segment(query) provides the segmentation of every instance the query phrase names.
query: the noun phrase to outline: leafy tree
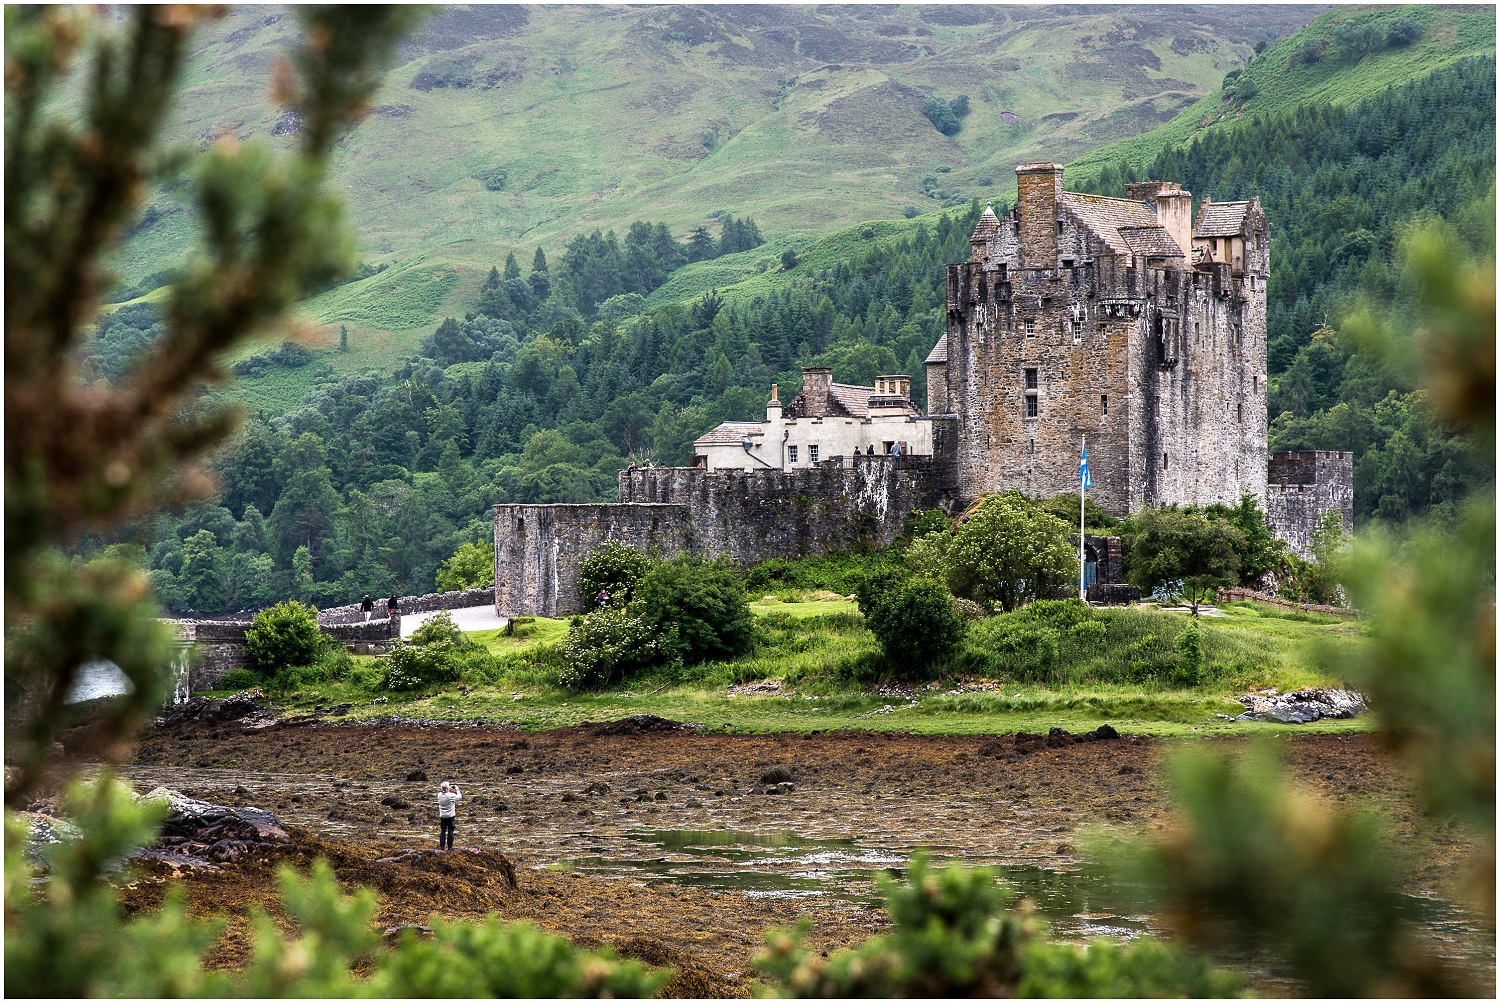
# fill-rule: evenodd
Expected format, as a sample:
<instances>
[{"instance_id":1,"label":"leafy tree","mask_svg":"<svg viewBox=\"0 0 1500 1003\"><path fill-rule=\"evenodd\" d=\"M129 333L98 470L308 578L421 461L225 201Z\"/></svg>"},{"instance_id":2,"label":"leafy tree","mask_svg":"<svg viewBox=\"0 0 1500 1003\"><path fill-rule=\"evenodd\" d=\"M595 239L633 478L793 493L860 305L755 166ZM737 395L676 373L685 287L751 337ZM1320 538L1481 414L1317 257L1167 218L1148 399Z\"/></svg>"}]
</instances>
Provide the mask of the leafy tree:
<instances>
[{"instance_id":1,"label":"leafy tree","mask_svg":"<svg viewBox=\"0 0 1500 1003\"><path fill-rule=\"evenodd\" d=\"M1333 44L1343 58L1358 62L1366 56L1381 49L1385 43L1385 36L1375 24L1361 20L1352 20L1339 25L1334 31Z\"/></svg>"},{"instance_id":2,"label":"leafy tree","mask_svg":"<svg viewBox=\"0 0 1500 1003\"><path fill-rule=\"evenodd\" d=\"M1196 614L1200 603L1212 598L1215 589L1239 583L1240 553L1246 549L1245 534L1227 522L1210 520L1199 514L1170 507L1143 509L1126 520L1121 536L1125 551L1125 574L1127 581L1146 590L1155 590L1164 586L1181 590Z\"/></svg>"},{"instance_id":3,"label":"leafy tree","mask_svg":"<svg viewBox=\"0 0 1500 1003\"><path fill-rule=\"evenodd\" d=\"M1423 35L1423 26L1417 21L1408 17L1399 17L1390 23L1386 35L1386 44L1393 47L1403 47L1413 44Z\"/></svg>"},{"instance_id":4,"label":"leafy tree","mask_svg":"<svg viewBox=\"0 0 1500 1003\"><path fill-rule=\"evenodd\" d=\"M580 566L579 579L579 602L585 613L599 607L601 594L608 594L608 607L623 608L631 601L636 583L659 563L654 557L617 541L608 541L590 554Z\"/></svg>"},{"instance_id":5,"label":"leafy tree","mask_svg":"<svg viewBox=\"0 0 1500 1003\"><path fill-rule=\"evenodd\" d=\"M1027 602L1045 597L1050 589L1060 587L1076 576L1076 558L1068 540L1068 527L1015 491L988 496L978 508L970 512L956 533L946 557L946 581L954 595L1011 610Z\"/></svg>"},{"instance_id":6,"label":"leafy tree","mask_svg":"<svg viewBox=\"0 0 1500 1003\"><path fill-rule=\"evenodd\" d=\"M206 529L200 530L183 545L183 566L178 578L178 586L183 591L184 600L197 610L205 612L217 612L225 609L226 599L219 575L219 567L226 559L216 542L214 535Z\"/></svg>"},{"instance_id":7,"label":"leafy tree","mask_svg":"<svg viewBox=\"0 0 1500 1003\"><path fill-rule=\"evenodd\" d=\"M674 560L656 565L639 578L635 585L629 610L661 637L675 637L675 653L687 664L734 657L748 649L753 637L753 620L741 581L732 566L722 561L707 561L683 555Z\"/></svg>"},{"instance_id":8,"label":"leafy tree","mask_svg":"<svg viewBox=\"0 0 1500 1003\"><path fill-rule=\"evenodd\" d=\"M250 665L267 678L284 668L311 665L317 658L322 635L317 622L317 610L294 600L287 600L254 615L252 626L245 632L245 652Z\"/></svg>"},{"instance_id":9,"label":"leafy tree","mask_svg":"<svg viewBox=\"0 0 1500 1003\"><path fill-rule=\"evenodd\" d=\"M435 584L439 592L454 591L492 586L495 581L495 560L493 543L487 540L462 544L438 569Z\"/></svg>"},{"instance_id":10,"label":"leafy tree","mask_svg":"<svg viewBox=\"0 0 1500 1003\"><path fill-rule=\"evenodd\" d=\"M867 576L856 589L859 608L889 663L908 676L921 677L937 662L956 649L964 634L964 625L951 596L941 583L929 578L913 578L888 574Z\"/></svg>"}]
</instances>

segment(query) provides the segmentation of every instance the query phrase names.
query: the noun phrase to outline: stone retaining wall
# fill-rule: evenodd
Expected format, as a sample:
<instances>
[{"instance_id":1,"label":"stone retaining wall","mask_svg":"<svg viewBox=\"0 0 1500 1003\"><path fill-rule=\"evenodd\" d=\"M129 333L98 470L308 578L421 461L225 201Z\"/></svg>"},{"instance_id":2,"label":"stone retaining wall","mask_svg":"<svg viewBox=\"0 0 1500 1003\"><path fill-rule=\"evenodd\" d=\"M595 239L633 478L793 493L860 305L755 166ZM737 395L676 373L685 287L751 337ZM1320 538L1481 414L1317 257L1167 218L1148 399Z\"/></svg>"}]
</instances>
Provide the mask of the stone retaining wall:
<instances>
[{"instance_id":1,"label":"stone retaining wall","mask_svg":"<svg viewBox=\"0 0 1500 1003\"><path fill-rule=\"evenodd\" d=\"M1315 604L1297 603L1284 600L1266 594L1240 588L1223 588L1216 591L1216 601L1220 603L1234 601L1252 601L1297 610L1343 616L1359 616L1359 611L1350 608Z\"/></svg>"},{"instance_id":2,"label":"stone retaining wall","mask_svg":"<svg viewBox=\"0 0 1500 1003\"><path fill-rule=\"evenodd\" d=\"M456 609L492 605L496 595L492 585L483 588L399 597L399 610L402 614L430 612L445 609ZM364 615L359 603L319 610L318 618L320 625L364 623ZM375 601L375 617L384 620L386 597L377 597Z\"/></svg>"}]
</instances>

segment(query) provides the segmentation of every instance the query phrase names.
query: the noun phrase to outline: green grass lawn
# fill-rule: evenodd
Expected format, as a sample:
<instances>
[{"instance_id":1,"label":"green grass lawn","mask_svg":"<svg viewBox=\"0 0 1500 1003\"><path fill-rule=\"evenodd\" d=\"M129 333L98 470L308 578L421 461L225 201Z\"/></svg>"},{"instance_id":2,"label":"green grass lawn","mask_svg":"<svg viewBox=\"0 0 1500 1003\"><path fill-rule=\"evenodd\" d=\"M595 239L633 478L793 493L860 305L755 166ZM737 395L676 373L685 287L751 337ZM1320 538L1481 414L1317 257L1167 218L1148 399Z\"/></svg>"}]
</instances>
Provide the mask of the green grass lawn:
<instances>
[{"instance_id":1,"label":"green grass lawn","mask_svg":"<svg viewBox=\"0 0 1500 1003\"><path fill-rule=\"evenodd\" d=\"M1125 732L1163 736L1363 731L1370 727L1366 718L1292 726L1230 720L1242 709L1233 697L1249 689L1341 685L1337 671L1326 668L1359 653L1366 629L1360 622L1237 603L1199 621L1209 670L1203 685L1175 686L1156 680L1110 679L1113 653L1063 647L1064 664L1046 681L948 671L932 682L893 679L853 602L841 598L800 602L756 601L750 605L757 617L757 641L751 651L733 660L656 670L603 693L572 693L557 685L558 653L569 623L562 619L535 618L512 637L496 630L471 633L497 660L486 676L424 694L387 693L367 687L379 660L360 657L350 678L284 697L289 712L348 701L355 719L391 716L443 721L481 721L538 730L649 713L710 728L754 732L801 732L852 729L938 734L996 734L1061 727L1076 733L1107 723ZM1142 609L1104 612L1112 637L1140 649L1143 629L1159 644L1192 622L1189 614ZM735 690L751 682L775 682L780 690L750 693Z\"/></svg>"}]
</instances>

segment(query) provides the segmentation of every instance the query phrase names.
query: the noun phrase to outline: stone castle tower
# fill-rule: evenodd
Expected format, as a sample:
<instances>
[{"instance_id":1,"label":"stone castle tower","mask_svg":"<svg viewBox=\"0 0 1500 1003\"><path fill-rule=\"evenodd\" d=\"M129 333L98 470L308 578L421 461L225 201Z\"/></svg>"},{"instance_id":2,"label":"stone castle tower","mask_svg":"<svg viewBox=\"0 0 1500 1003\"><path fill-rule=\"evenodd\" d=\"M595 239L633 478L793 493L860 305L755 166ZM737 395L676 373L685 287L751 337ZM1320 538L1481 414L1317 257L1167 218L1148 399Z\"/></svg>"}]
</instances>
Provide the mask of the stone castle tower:
<instances>
[{"instance_id":1,"label":"stone castle tower","mask_svg":"<svg viewBox=\"0 0 1500 1003\"><path fill-rule=\"evenodd\" d=\"M1191 194L1172 183L1152 181L1128 186L1128 199L1063 192L1061 168L1049 162L1018 166L1018 204L1003 221L987 207L971 238L972 260L947 267L947 332L927 360L929 413L956 416L958 489L964 498L1013 487L1034 498L1076 491L1080 442L1087 436L1094 500L1117 516L1159 504L1235 503L1245 492L1264 499L1267 485L1266 286L1269 270L1269 233L1258 200L1216 204L1205 198L1194 225Z\"/></svg>"}]
</instances>

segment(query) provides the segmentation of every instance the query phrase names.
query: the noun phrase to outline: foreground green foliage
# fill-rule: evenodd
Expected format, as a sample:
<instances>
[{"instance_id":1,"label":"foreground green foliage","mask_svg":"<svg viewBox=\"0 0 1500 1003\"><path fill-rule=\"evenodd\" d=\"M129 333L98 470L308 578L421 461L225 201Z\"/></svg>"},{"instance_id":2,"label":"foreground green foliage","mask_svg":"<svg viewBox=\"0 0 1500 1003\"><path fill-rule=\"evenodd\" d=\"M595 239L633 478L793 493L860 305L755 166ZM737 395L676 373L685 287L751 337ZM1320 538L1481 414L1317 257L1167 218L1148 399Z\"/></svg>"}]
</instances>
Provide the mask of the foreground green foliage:
<instances>
[{"instance_id":1,"label":"foreground green foliage","mask_svg":"<svg viewBox=\"0 0 1500 1003\"><path fill-rule=\"evenodd\" d=\"M652 556L616 541L608 541L588 556L579 569L579 601L584 611L589 612L601 605L623 607L629 603L636 583L658 563Z\"/></svg>"},{"instance_id":2,"label":"foreground green foliage","mask_svg":"<svg viewBox=\"0 0 1500 1003\"><path fill-rule=\"evenodd\" d=\"M1046 942L1042 924L985 868L931 868L924 854L914 856L904 883L883 874L877 877L895 931L872 939L857 948L821 956L801 946L808 925L768 935L767 948L754 962L785 995L806 998L1145 996L1231 996L1243 985L1239 976L1215 970L1201 958L1147 938L1124 947L1101 943L1083 947Z\"/></svg>"},{"instance_id":3,"label":"foreground green foliage","mask_svg":"<svg viewBox=\"0 0 1500 1003\"><path fill-rule=\"evenodd\" d=\"M65 803L81 837L48 846L44 876L25 858L26 826L7 820L5 883L6 938L5 991L8 997L342 997L388 998L427 995L470 997L647 996L670 978L670 970L653 971L634 961L619 961L609 952L579 952L564 939L523 924L446 922L435 917L430 941L408 936L392 948L384 947L375 922L376 896L369 889L345 894L326 862L317 861L306 876L287 866L279 874L282 904L292 921L287 929L256 908L252 916L255 932L251 957L241 973L206 970L202 961L223 928L219 919L201 920L188 915L180 889L173 889L160 911L125 919L118 901L119 859L152 839L166 806L137 801L121 784L75 785Z\"/></svg>"}]
</instances>

